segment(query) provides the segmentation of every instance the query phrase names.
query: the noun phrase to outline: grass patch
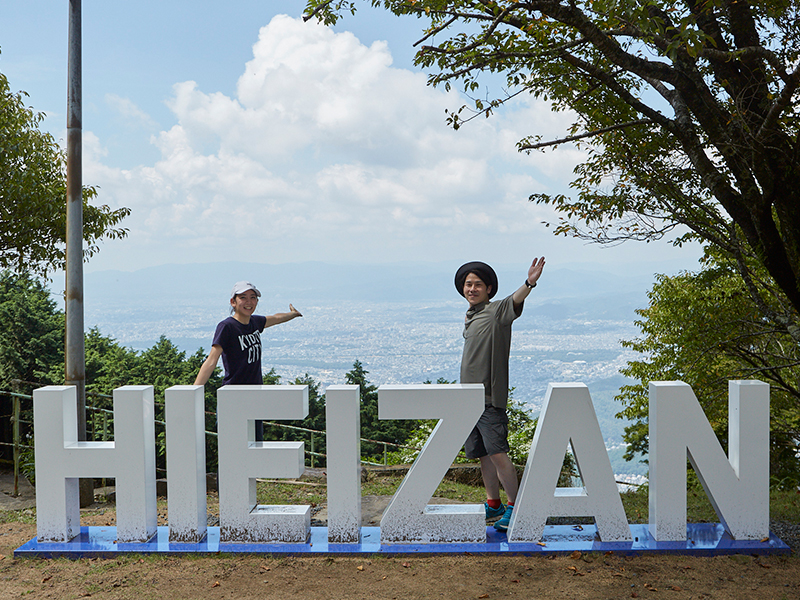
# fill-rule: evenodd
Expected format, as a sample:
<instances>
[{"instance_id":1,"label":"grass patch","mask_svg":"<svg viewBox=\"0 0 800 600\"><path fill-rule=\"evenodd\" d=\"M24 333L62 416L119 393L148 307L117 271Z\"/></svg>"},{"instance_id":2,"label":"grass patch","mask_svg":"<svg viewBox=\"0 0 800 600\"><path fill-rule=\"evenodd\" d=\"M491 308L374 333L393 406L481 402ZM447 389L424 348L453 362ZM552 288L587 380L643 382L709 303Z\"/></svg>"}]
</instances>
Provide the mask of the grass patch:
<instances>
[{"instance_id":1,"label":"grass patch","mask_svg":"<svg viewBox=\"0 0 800 600\"><path fill-rule=\"evenodd\" d=\"M800 490L796 491L792 490L770 490L770 517L775 520L790 523L800 523Z\"/></svg>"},{"instance_id":2,"label":"grass patch","mask_svg":"<svg viewBox=\"0 0 800 600\"><path fill-rule=\"evenodd\" d=\"M259 481L257 485L257 503L264 505L310 505L314 506L326 502L327 498L327 491L324 485L316 486L301 485L297 484Z\"/></svg>"},{"instance_id":3,"label":"grass patch","mask_svg":"<svg viewBox=\"0 0 800 600\"><path fill-rule=\"evenodd\" d=\"M371 475L368 480L362 483L361 488L362 496L383 495L393 495L401 483L404 477L388 475L383 475L377 476Z\"/></svg>"},{"instance_id":4,"label":"grass patch","mask_svg":"<svg viewBox=\"0 0 800 600\"><path fill-rule=\"evenodd\" d=\"M276 504L299 505L305 504L318 505L327 502L327 486L318 484L308 485L270 481L259 481L257 485L257 503L262 504ZM478 503L482 504L485 500L485 492L483 488L456 482L445 479L440 484L433 496L471 503ZM362 496L391 496L396 492L403 480L401 475L371 475L361 486ZM215 502L219 500L214 496Z\"/></svg>"},{"instance_id":5,"label":"grass patch","mask_svg":"<svg viewBox=\"0 0 800 600\"><path fill-rule=\"evenodd\" d=\"M796 491L788 491L773 489L770 493L770 518L776 520L789 523L800 523L800 511L797 506L800 502L800 493ZM697 483L696 485L689 485L687 491L687 522L697 523L712 522L720 521L701 485ZM630 523L642 524L648 522L649 498L649 487L645 484L634 491L624 492L621 496L626 515Z\"/></svg>"},{"instance_id":6,"label":"grass patch","mask_svg":"<svg viewBox=\"0 0 800 600\"><path fill-rule=\"evenodd\" d=\"M271 481L259 481L257 485L257 503L267 505L305 505L318 506L327 503L327 487L323 484L288 483ZM793 490L787 491L774 489L770 491L770 518L782 522L800 524L800 492ZM715 522L719 520L702 487L691 475L688 480L687 499L687 521L695 523ZM648 523L649 501L649 487L645 485L634 490L622 493L621 500L629 523L642 524ZM484 488L444 479L439 485L433 496L469 503L482 504L485 500ZM373 495L392 496L403 481L403 476L388 474L371 474L367 481L361 483L362 496ZM36 524L36 509L15 510L0 511L0 524L21 523ZM218 514L218 495L212 491L207 497L209 514ZM81 510L82 514L102 514L115 508L112 503L101 507ZM161 518L166 517L167 509L166 501L159 498L158 511Z\"/></svg>"},{"instance_id":7,"label":"grass patch","mask_svg":"<svg viewBox=\"0 0 800 600\"><path fill-rule=\"evenodd\" d=\"M689 486L687 493L687 522L700 523L717 522L718 518L703 489L699 486ZM626 492L621 495L624 507L629 523L643 524L648 522L649 508L649 488L646 484L633 491Z\"/></svg>"},{"instance_id":8,"label":"grass patch","mask_svg":"<svg viewBox=\"0 0 800 600\"><path fill-rule=\"evenodd\" d=\"M0 524L13 523L19 523L36 524L36 514L34 509L23 509L21 510L16 510L0 511Z\"/></svg>"},{"instance_id":9,"label":"grass patch","mask_svg":"<svg viewBox=\"0 0 800 600\"><path fill-rule=\"evenodd\" d=\"M483 504L486 499L485 489L481 487L472 486L456 482L445 480L441 482L434 495L438 497L451 499L470 503ZM502 501L506 502L505 494L501 492L503 495Z\"/></svg>"},{"instance_id":10,"label":"grass patch","mask_svg":"<svg viewBox=\"0 0 800 600\"><path fill-rule=\"evenodd\" d=\"M481 487L477 487L444 479L433 494L437 497L450 499L470 503L477 503L482 504L485 500L485 490ZM362 483L362 496L373 495L393 495L402 482L403 477L394 475L373 475L366 482Z\"/></svg>"},{"instance_id":11,"label":"grass patch","mask_svg":"<svg viewBox=\"0 0 800 600\"><path fill-rule=\"evenodd\" d=\"M621 494L624 509L629 523L636 524L643 524L648 523L649 507L649 488L646 484L633 491L628 491ZM718 518L703 489L698 484L697 488L691 485L687 491L687 522L701 523L708 522L717 522Z\"/></svg>"}]
</instances>

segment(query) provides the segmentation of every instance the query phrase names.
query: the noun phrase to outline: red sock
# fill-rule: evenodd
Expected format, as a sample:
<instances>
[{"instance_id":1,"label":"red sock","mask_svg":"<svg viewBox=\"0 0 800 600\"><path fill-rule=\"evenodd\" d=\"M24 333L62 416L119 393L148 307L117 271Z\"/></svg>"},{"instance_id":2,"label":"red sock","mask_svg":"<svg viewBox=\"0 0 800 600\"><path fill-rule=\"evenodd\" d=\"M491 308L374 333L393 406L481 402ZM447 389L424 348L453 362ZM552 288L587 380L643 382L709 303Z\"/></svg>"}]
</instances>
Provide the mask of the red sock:
<instances>
[{"instance_id":1,"label":"red sock","mask_svg":"<svg viewBox=\"0 0 800 600\"><path fill-rule=\"evenodd\" d=\"M502 504L500 499L489 499L488 498L487 503L489 507L495 509L499 508Z\"/></svg>"},{"instance_id":2,"label":"red sock","mask_svg":"<svg viewBox=\"0 0 800 600\"><path fill-rule=\"evenodd\" d=\"M509 502L508 501L507 506L514 506L514 502Z\"/></svg>"}]
</instances>

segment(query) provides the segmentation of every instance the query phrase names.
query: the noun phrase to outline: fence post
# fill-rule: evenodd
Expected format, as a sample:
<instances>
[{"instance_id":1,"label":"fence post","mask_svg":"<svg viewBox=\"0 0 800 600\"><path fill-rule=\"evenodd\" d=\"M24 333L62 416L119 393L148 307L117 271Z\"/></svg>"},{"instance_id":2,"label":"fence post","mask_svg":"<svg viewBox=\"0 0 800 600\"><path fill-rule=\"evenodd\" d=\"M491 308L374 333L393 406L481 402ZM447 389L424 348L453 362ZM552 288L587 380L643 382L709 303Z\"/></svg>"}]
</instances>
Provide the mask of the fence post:
<instances>
[{"instance_id":1,"label":"fence post","mask_svg":"<svg viewBox=\"0 0 800 600\"><path fill-rule=\"evenodd\" d=\"M88 433L88 415L91 414L91 441L97 441L97 421L96 419L97 415L95 410L94 397L93 393L91 396L87 395L87 435Z\"/></svg>"},{"instance_id":2,"label":"fence post","mask_svg":"<svg viewBox=\"0 0 800 600\"><path fill-rule=\"evenodd\" d=\"M21 409L21 399L16 394L13 398L13 433L14 445L13 449L14 471L14 497L19 497L19 479L20 445L20 429L19 425Z\"/></svg>"},{"instance_id":3,"label":"fence post","mask_svg":"<svg viewBox=\"0 0 800 600\"><path fill-rule=\"evenodd\" d=\"M312 469L313 469L315 465L315 455L314 434L312 431L310 434L310 448L311 446L310 465Z\"/></svg>"},{"instance_id":4,"label":"fence post","mask_svg":"<svg viewBox=\"0 0 800 600\"><path fill-rule=\"evenodd\" d=\"M384 441L383 446L383 452L384 458L383 462L384 466L387 466L388 465L387 454L387 445Z\"/></svg>"},{"instance_id":5,"label":"fence post","mask_svg":"<svg viewBox=\"0 0 800 600\"><path fill-rule=\"evenodd\" d=\"M108 413L104 411L102 413L102 441L108 441ZM104 476L102 479L102 487L105 489L107 486L107 481Z\"/></svg>"}]
</instances>

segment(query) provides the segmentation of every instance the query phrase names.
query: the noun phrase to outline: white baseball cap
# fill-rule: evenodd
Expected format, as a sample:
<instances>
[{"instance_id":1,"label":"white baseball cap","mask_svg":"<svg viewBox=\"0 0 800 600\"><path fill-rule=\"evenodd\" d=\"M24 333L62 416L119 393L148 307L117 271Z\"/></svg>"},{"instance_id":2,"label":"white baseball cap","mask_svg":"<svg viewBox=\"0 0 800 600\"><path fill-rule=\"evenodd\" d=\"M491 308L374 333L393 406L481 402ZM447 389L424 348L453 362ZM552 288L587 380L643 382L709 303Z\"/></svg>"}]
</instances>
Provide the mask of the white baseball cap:
<instances>
[{"instance_id":1,"label":"white baseball cap","mask_svg":"<svg viewBox=\"0 0 800 600\"><path fill-rule=\"evenodd\" d=\"M244 293L245 291L252 290L256 293L257 297L261 298L261 292L251 283L247 281L240 281L235 283L231 294L231 299L233 299L236 295Z\"/></svg>"}]
</instances>

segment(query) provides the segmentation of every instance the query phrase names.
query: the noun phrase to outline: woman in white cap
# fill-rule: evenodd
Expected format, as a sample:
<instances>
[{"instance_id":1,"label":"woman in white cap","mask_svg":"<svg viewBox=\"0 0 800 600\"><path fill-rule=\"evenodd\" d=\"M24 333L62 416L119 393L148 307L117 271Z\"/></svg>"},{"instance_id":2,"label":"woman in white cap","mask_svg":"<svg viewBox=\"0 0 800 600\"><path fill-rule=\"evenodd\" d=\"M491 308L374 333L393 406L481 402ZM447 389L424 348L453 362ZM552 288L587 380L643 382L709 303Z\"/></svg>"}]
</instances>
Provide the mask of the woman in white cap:
<instances>
[{"instance_id":1,"label":"woman in white cap","mask_svg":"<svg viewBox=\"0 0 800 600\"><path fill-rule=\"evenodd\" d=\"M194 383L196 385L205 385L222 357L224 370L223 385L237 384L241 385L250 384L259 385L263 383L261 364L261 341L260 334L265 328L289 321L303 315L290 304L288 312L268 316L254 315L261 293L254 285L246 281L240 281L233 286L230 302L232 315L218 324L212 343L211 351L201 367Z\"/></svg>"}]
</instances>

